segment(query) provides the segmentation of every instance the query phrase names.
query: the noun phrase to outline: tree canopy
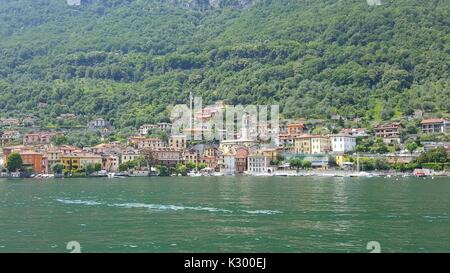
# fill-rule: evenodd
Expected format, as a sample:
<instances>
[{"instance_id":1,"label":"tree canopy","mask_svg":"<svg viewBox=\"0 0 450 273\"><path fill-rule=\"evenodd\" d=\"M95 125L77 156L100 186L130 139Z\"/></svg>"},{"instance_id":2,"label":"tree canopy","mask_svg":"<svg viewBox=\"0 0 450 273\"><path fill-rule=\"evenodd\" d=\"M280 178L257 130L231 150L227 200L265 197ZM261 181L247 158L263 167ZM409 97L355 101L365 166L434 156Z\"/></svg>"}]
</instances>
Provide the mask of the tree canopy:
<instances>
[{"instance_id":1,"label":"tree canopy","mask_svg":"<svg viewBox=\"0 0 450 273\"><path fill-rule=\"evenodd\" d=\"M190 90L203 98L207 104L221 99L231 104L279 104L285 117L328 118L336 113L348 120L357 118L365 122L388 120L410 115L417 109L436 114L448 114L450 110L450 82L449 77L450 49L449 32L450 2L441 0L406 0L386 1L380 6L368 6L365 0L348 0L344 1L322 0L299 1L295 0L262 0L244 9L237 9L241 4L252 1L218 1L219 8L197 6L193 9L164 0L135 1L131 0L115 1L98 0L86 1L80 6L67 6L65 0L0 0L0 117L34 115L46 126L58 125L57 117L64 113L73 113L80 117L79 123L83 123L97 116L105 117L117 128L137 128L140 124L167 120L171 105L187 102Z\"/></svg>"},{"instance_id":2,"label":"tree canopy","mask_svg":"<svg viewBox=\"0 0 450 273\"><path fill-rule=\"evenodd\" d=\"M21 169L23 165L23 161L21 156L19 153L13 152L7 156L6 164L6 168L11 172L15 172Z\"/></svg>"}]
</instances>

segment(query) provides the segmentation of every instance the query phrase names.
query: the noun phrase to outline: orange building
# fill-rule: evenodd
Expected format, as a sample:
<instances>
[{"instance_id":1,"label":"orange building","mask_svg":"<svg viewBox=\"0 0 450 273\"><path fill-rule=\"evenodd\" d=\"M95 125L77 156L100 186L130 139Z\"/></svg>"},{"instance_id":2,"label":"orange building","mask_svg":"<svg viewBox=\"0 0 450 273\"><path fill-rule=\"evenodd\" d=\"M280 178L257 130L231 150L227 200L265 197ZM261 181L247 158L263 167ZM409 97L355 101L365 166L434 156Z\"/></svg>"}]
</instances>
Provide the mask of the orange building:
<instances>
[{"instance_id":1,"label":"orange building","mask_svg":"<svg viewBox=\"0 0 450 273\"><path fill-rule=\"evenodd\" d=\"M134 136L129 138L129 144L131 144L140 149L147 148L157 149L166 147L165 143L159 138L150 138L138 136Z\"/></svg>"},{"instance_id":2,"label":"orange building","mask_svg":"<svg viewBox=\"0 0 450 273\"><path fill-rule=\"evenodd\" d=\"M244 147L240 147L236 149L235 161L236 167L236 172L239 173L244 173L246 170L247 172L247 159L249 152L248 148Z\"/></svg>"},{"instance_id":3,"label":"orange building","mask_svg":"<svg viewBox=\"0 0 450 273\"><path fill-rule=\"evenodd\" d=\"M35 174L43 173L44 169L43 162L43 155L39 153L32 151L21 151L20 154L22 158L23 164L25 166L31 166Z\"/></svg>"},{"instance_id":4,"label":"orange building","mask_svg":"<svg viewBox=\"0 0 450 273\"><path fill-rule=\"evenodd\" d=\"M291 123L293 124L288 124L288 134L292 136L295 136L303 134L304 132L305 127L304 124L300 123Z\"/></svg>"}]
</instances>

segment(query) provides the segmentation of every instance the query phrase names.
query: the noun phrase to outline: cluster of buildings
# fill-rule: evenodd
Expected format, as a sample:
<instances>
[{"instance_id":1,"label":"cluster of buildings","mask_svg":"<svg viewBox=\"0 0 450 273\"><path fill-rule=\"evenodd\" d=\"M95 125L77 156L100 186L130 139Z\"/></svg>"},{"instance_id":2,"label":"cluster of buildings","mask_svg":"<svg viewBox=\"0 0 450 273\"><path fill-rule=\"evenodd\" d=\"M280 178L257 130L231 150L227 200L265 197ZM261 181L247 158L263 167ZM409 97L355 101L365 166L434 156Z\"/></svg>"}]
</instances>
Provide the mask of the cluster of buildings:
<instances>
[{"instance_id":1,"label":"cluster of buildings","mask_svg":"<svg viewBox=\"0 0 450 273\"><path fill-rule=\"evenodd\" d=\"M347 128L342 130L337 134L322 135L309 133L311 128L307 128L304 123L297 121L280 121L277 132L278 142L269 144L260 140L252 134L251 119L248 115L244 114L241 122L240 131L228 138L224 137L214 141L197 144L190 141L189 135L194 129L187 128L179 133L172 133L172 123L143 124L139 129L136 135L129 137L127 143L112 142L90 147L79 148L65 145L61 146L55 146L51 144L54 137L64 135L60 132L37 132L20 135L18 131L12 130L3 131L0 138L3 149L3 162L11 152L16 152L21 155L25 166L32 167L35 173L52 173L52 164L59 163L63 164L65 170L70 171L85 169L88 164L101 164L103 170L109 172L118 172L120 165L146 155L150 152L155 165L174 166L190 162L197 163L203 163L206 171L228 174L248 174L271 173L278 169L289 168L288 159L301 156L305 160L311 161L311 168L328 169L330 155L335 156L338 163L343 165L342 156L355 151L358 137L373 137L382 139L387 144L402 144L402 125L398 122L379 124L374 127L373 133L368 133L364 128ZM421 120L422 133L450 133L450 120L439 118ZM111 125L108 121L99 118L87 123L87 129L108 131ZM196 119L207 120L217 114L216 108L223 105L217 105L213 107L205 108L195 113ZM13 119L1 119L2 124L20 124L20 121ZM164 132L168 138L153 137L155 132L160 133ZM22 145L11 145L13 140L17 141L22 136ZM435 143L426 143L425 149L431 149ZM265 127L256 129L270 131L276 128ZM69 119L77 118L69 114L61 118ZM204 127L201 131L207 131L212 129Z\"/></svg>"},{"instance_id":2,"label":"cluster of buildings","mask_svg":"<svg viewBox=\"0 0 450 273\"><path fill-rule=\"evenodd\" d=\"M64 164L64 169L74 171L84 169L89 164L102 163L102 156L82 150L76 147L68 146L61 146L55 147L51 145L17 145L15 146L3 147L3 162L6 162L6 158L12 153L18 153L21 155L24 167L31 167L36 174L44 174L53 173L51 168L53 164L60 163Z\"/></svg>"},{"instance_id":3,"label":"cluster of buildings","mask_svg":"<svg viewBox=\"0 0 450 273\"><path fill-rule=\"evenodd\" d=\"M22 140L24 145L43 144L49 144L52 138L63 134L60 132L43 132L41 131L21 134L20 129L30 127L36 129L36 119L30 115L21 120L14 118L4 118L0 119L0 127L5 128L0 131L0 143L2 147L9 146ZM111 134L111 124L103 118L96 118L86 124L86 130L97 131L100 133L101 137L105 137ZM77 116L73 114L62 114L56 118L58 120L76 120Z\"/></svg>"}]
</instances>

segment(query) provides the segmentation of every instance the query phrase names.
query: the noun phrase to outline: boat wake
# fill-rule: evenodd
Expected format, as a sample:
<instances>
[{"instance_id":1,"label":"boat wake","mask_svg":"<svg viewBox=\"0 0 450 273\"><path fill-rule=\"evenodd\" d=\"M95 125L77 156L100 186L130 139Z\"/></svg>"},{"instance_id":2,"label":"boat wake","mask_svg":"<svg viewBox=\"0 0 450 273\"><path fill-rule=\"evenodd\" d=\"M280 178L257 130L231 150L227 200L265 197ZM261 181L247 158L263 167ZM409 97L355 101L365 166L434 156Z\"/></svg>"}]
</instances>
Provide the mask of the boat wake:
<instances>
[{"instance_id":1,"label":"boat wake","mask_svg":"<svg viewBox=\"0 0 450 273\"><path fill-rule=\"evenodd\" d=\"M272 210L255 210L251 211L247 210L244 210L242 211L250 214L267 214L269 215L281 213L280 211Z\"/></svg>"},{"instance_id":2,"label":"boat wake","mask_svg":"<svg viewBox=\"0 0 450 273\"><path fill-rule=\"evenodd\" d=\"M102 205L102 203L94 201L84 200L74 200L60 199L56 199L56 201L66 204L73 204L86 205L91 206Z\"/></svg>"},{"instance_id":3,"label":"boat wake","mask_svg":"<svg viewBox=\"0 0 450 273\"><path fill-rule=\"evenodd\" d=\"M181 211L185 210L202 211L214 212L227 213L233 213L232 210L216 208L211 207L191 206L164 205L160 204L131 203L117 203L111 204L90 200L81 200L59 199L55 200L59 202L65 204L77 205L98 206L102 205L110 207L131 208L145 208L150 210L163 211L169 210L174 211ZM275 214L282 213L281 211L271 210L240 210L240 212L251 214L262 214L271 215Z\"/></svg>"},{"instance_id":4,"label":"boat wake","mask_svg":"<svg viewBox=\"0 0 450 273\"><path fill-rule=\"evenodd\" d=\"M231 213L232 211L224 209L213 208L207 207L193 207L185 206L167 205L155 204L133 203L126 203L122 204L112 204L107 206L111 206L113 207L134 208L147 208L153 210L176 210L174 211L183 210L190 210L203 211L216 212Z\"/></svg>"}]
</instances>

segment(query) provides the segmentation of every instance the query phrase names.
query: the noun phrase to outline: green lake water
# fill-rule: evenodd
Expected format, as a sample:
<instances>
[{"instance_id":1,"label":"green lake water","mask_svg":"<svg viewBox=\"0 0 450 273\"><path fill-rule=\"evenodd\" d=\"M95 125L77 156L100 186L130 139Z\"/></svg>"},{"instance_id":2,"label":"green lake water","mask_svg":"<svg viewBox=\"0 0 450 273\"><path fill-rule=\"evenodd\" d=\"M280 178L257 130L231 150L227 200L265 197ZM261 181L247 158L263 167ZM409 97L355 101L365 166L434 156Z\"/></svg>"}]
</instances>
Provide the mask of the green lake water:
<instances>
[{"instance_id":1,"label":"green lake water","mask_svg":"<svg viewBox=\"0 0 450 273\"><path fill-rule=\"evenodd\" d=\"M382 252L450 252L450 178L425 179L413 178L331 178L309 177L146 177L121 179L94 178L86 179L14 180L0 179L0 252L71 252L66 249L68 241L80 242L82 252L369 252L366 248L367 242L376 241L380 243Z\"/></svg>"}]
</instances>

